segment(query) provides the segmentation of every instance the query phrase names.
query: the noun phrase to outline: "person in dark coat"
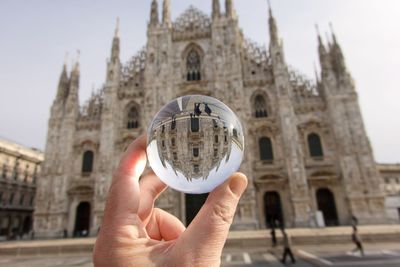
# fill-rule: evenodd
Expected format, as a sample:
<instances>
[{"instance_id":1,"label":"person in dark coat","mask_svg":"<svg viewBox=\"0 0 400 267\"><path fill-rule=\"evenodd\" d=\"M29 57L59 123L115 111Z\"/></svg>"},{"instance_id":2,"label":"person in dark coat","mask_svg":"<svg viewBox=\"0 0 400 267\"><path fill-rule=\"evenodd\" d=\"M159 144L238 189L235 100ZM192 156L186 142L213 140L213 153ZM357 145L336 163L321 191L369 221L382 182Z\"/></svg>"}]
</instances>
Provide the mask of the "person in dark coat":
<instances>
[{"instance_id":1,"label":"person in dark coat","mask_svg":"<svg viewBox=\"0 0 400 267\"><path fill-rule=\"evenodd\" d=\"M285 264L286 263L286 259L287 255L289 255L293 264L297 263L293 255L291 248L291 239L289 235L286 232L284 228L281 228L283 237L283 244L284 248L283 253L283 257L281 261L281 262Z\"/></svg>"},{"instance_id":2,"label":"person in dark coat","mask_svg":"<svg viewBox=\"0 0 400 267\"><path fill-rule=\"evenodd\" d=\"M271 236L272 246L275 247L276 247L277 243L276 233L275 228L273 225L270 232Z\"/></svg>"},{"instance_id":3,"label":"person in dark coat","mask_svg":"<svg viewBox=\"0 0 400 267\"><path fill-rule=\"evenodd\" d=\"M357 227L356 227L354 228L353 229L352 237L352 241L356 246L356 247L352 252L360 251L361 255L364 256L364 251L361 238L360 237L358 233Z\"/></svg>"},{"instance_id":4,"label":"person in dark coat","mask_svg":"<svg viewBox=\"0 0 400 267\"><path fill-rule=\"evenodd\" d=\"M351 219L351 224L353 228L353 230L357 230L358 225L358 221L357 217L353 215Z\"/></svg>"}]
</instances>

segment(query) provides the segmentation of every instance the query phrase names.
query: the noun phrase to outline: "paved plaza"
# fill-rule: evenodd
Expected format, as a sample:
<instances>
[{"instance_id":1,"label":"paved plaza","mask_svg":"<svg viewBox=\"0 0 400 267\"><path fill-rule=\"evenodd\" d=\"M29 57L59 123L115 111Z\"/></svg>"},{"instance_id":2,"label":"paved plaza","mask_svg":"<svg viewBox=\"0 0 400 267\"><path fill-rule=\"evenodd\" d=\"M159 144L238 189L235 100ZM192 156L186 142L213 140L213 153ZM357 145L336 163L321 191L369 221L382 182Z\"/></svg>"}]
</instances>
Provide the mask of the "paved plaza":
<instances>
[{"instance_id":1,"label":"paved plaza","mask_svg":"<svg viewBox=\"0 0 400 267\"><path fill-rule=\"evenodd\" d=\"M337 266L344 267L351 266L355 267L360 266L374 266L391 267L400 266L400 243L384 243L379 244L365 244L366 254L364 257L356 253L351 253L353 245L337 245L305 246L295 247L294 250L297 261L295 266L287 261L286 266L279 261L281 257L281 249L262 248L262 247L247 251L231 250L224 251L222 258L222 266L270 266L274 267L291 266L303 267L314 266ZM8 256L0 258L0 267L91 267L92 265L90 252L81 254L76 253L68 255L66 254L61 255L37 256L28 256L12 257Z\"/></svg>"}]
</instances>

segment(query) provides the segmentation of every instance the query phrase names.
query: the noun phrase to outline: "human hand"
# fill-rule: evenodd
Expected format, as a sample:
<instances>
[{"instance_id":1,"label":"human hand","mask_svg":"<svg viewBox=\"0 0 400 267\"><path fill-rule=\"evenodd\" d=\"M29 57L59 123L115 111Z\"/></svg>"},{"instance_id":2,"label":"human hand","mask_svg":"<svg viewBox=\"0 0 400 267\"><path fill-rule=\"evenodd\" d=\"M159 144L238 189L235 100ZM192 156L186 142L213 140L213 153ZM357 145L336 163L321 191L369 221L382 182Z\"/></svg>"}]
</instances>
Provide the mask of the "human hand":
<instances>
[{"instance_id":1,"label":"human hand","mask_svg":"<svg viewBox=\"0 0 400 267\"><path fill-rule=\"evenodd\" d=\"M110 187L103 220L93 253L93 259L95 267L168 266L219 266L221 255L238 202L247 185L247 179L243 174L235 173L224 183L211 192L202 208L187 229L177 218L162 210L154 207L154 202L167 187L153 172L139 179L146 165L146 138L142 136L131 144L123 156L115 173Z\"/></svg>"}]
</instances>

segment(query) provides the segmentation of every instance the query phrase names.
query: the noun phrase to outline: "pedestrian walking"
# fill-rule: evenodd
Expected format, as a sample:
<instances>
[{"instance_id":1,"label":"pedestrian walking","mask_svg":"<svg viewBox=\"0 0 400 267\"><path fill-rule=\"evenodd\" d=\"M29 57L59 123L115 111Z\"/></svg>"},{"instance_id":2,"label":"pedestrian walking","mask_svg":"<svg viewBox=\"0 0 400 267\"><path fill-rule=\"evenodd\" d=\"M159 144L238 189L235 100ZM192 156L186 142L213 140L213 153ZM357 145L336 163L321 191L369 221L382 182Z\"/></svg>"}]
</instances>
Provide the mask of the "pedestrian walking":
<instances>
[{"instance_id":1,"label":"pedestrian walking","mask_svg":"<svg viewBox=\"0 0 400 267\"><path fill-rule=\"evenodd\" d=\"M272 225L270 233L271 234L272 246L275 247L276 247L277 243L277 241L275 227L276 226Z\"/></svg>"},{"instance_id":2,"label":"pedestrian walking","mask_svg":"<svg viewBox=\"0 0 400 267\"><path fill-rule=\"evenodd\" d=\"M358 233L357 227L353 227L352 240L356 247L352 252L355 253L356 251L360 251L361 256L365 256L361 238L360 237Z\"/></svg>"},{"instance_id":3,"label":"pedestrian walking","mask_svg":"<svg viewBox=\"0 0 400 267\"><path fill-rule=\"evenodd\" d=\"M286 259L287 255L289 255L293 264L297 263L293 255L291 248L291 239L289 235L286 232L284 228L282 228L283 242L284 249L283 252L283 256L281 261L284 265L286 263Z\"/></svg>"},{"instance_id":4,"label":"pedestrian walking","mask_svg":"<svg viewBox=\"0 0 400 267\"><path fill-rule=\"evenodd\" d=\"M358 224L358 218L356 216L352 215L351 222L352 228L353 226L353 231L356 230L357 230Z\"/></svg>"}]
</instances>

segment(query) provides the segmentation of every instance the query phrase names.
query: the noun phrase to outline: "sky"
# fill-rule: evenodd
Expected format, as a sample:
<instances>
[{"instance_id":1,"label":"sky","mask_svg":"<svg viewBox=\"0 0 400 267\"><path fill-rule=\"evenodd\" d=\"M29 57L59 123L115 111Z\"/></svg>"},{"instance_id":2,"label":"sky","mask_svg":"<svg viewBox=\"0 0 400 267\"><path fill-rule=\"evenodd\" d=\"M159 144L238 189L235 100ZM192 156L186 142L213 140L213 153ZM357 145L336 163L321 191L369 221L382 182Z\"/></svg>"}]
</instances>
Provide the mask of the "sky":
<instances>
[{"instance_id":1,"label":"sky","mask_svg":"<svg viewBox=\"0 0 400 267\"><path fill-rule=\"evenodd\" d=\"M80 86L80 99L81 103L88 99L93 89L101 86L105 81L106 61L110 54L111 44L117 17L120 17L121 61L126 62L141 48L146 44L146 33L150 10L150 1L117 0L113 1L97 0L36 0L32 1L20 0L0 0L0 137L31 147L44 149L46 140L47 126L51 104L55 97L58 82L66 52L70 53L67 61L69 65L77 58L76 51L80 50L81 81ZM400 0L270 0L278 24L280 36L283 40L287 63L314 80L314 63L319 66L315 25L318 24L323 37L329 30L330 21L344 52L348 68L356 83L361 108L367 132L370 138L376 160L382 163L400 163L400 103L400 51ZM239 19L239 24L246 36L261 45L268 46L267 0L233 0ZM211 11L211 0L171 0L173 20L192 4L209 15Z\"/></svg>"}]
</instances>

